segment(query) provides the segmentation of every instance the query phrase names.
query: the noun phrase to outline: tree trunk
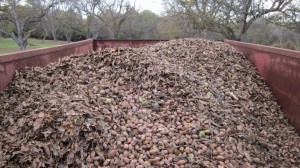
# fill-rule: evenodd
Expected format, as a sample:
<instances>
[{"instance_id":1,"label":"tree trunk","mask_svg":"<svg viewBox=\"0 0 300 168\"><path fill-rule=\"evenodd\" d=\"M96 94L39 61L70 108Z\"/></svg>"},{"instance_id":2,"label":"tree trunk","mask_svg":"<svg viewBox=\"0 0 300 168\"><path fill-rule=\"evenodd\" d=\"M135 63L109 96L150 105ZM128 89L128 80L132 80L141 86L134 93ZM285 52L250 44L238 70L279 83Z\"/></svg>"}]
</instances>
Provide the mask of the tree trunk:
<instances>
[{"instance_id":1,"label":"tree trunk","mask_svg":"<svg viewBox=\"0 0 300 168\"><path fill-rule=\"evenodd\" d=\"M98 32L94 31L92 37L93 35L93 39L97 39L99 34Z\"/></svg>"},{"instance_id":2,"label":"tree trunk","mask_svg":"<svg viewBox=\"0 0 300 168\"><path fill-rule=\"evenodd\" d=\"M42 41L42 43L46 43L45 42L47 35L44 35Z\"/></svg>"},{"instance_id":3,"label":"tree trunk","mask_svg":"<svg viewBox=\"0 0 300 168\"><path fill-rule=\"evenodd\" d=\"M116 28L115 26L114 35L115 39L119 39L120 30L121 26L120 24L117 24Z\"/></svg>"},{"instance_id":4,"label":"tree trunk","mask_svg":"<svg viewBox=\"0 0 300 168\"><path fill-rule=\"evenodd\" d=\"M245 20L242 21L242 23L239 28L238 35L237 35L235 40L240 41L241 41L243 35L245 34L247 25L246 21L246 17Z\"/></svg>"},{"instance_id":5,"label":"tree trunk","mask_svg":"<svg viewBox=\"0 0 300 168\"><path fill-rule=\"evenodd\" d=\"M43 24L44 30L45 32L43 38L43 43L45 43L46 38L48 35L48 31L45 25L46 24Z\"/></svg>"},{"instance_id":6,"label":"tree trunk","mask_svg":"<svg viewBox=\"0 0 300 168\"><path fill-rule=\"evenodd\" d=\"M115 39L115 33L113 32L112 31L109 25L108 27L109 32L109 36L111 39Z\"/></svg>"},{"instance_id":7,"label":"tree trunk","mask_svg":"<svg viewBox=\"0 0 300 168\"><path fill-rule=\"evenodd\" d=\"M282 27L280 32L280 36L279 40L280 46L282 49L284 47L283 43L285 43L283 41L284 37L283 39L284 35L284 28Z\"/></svg>"},{"instance_id":8,"label":"tree trunk","mask_svg":"<svg viewBox=\"0 0 300 168\"><path fill-rule=\"evenodd\" d=\"M20 51L22 51L26 50L27 44L27 38L23 38L22 36L18 36L18 37L13 33L11 33L11 35L12 39L16 42L20 49Z\"/></svg>"},{"instance_id":9,"label":"tree trunk","mask_svg":"<svg viewBox=\"0 0 300 168\"><path fill-rule=\"evenodd\" d=\"M57 41L57 30L55 28L51 30L51 34L52 34L54 42L55 41Z\"/></svg>"},{"instance_id":10,"label":"tree trunk","mask_svg":"<svg viewBox=\"0 0 300 168\"><path fill-rule=\"evenodd\" d=\"M69 44L71 41L71 37L72 39L71 33L66 31L65 34L66 39Z\"/></svg>"},{"instance_id":11,"label":"tree trunk","mask_svg":"<svg viewBox=\"0 0 300 168\"><path fill-rule=\"evenodd\" d=\"M208 33L207 29L205 27L202 32L202 35L204 39L208 39L207 35Z\"/></svg>"},{"instance_id":12,"label":"tree trunk","mask_svg":"<svg viewBox=\"0 0 300 168\"><path fill-rule=\"evenodd\" d=\"M91 33L89 31L85 33L85 37L88 39L92 38L91 37Z\"/></svg>"},{"instance_id":13,"label":"tree trunk","mask_svg":"<svg viewBox=\"0 0 300 168\"><path fill-rule=\"evenodd\" d=\"M22 51L26 50L27 46L27 40L23 41L22 42L19 46L20 46L20 50Z\"/></svg>"},{"instance_id":14,"label":"tree trunk","mask_svg":"<svg viewBox=\"0 0 300 168\"><path fill-rule=\"evenodd\" d=\"M17 43L20 49L20 51L22 51L26 50L27 46L27 40L26 40L21 37L22 38L17 38L16 44Z\"/></svg>"},{"instance_id":15,"label":"tree trunk","mask_svg":"<svg viewBox=\"0 0 300 168\"><path fill-rule=\"evenodd\" d=\"M241 41L242 36L246 33L248 25L247 21L249 13L250 7L251 9L252 0L245 0L241 2L243 6L243 8L241 12L242 12L242 19L240 20L241 24L239 27L238 34L236 37L237 42L238 41Z\"/></svg>"},{"instance_id":16,"label":"tree trunk","mask_svg":"<svg viewBox=\"0 0 300 168\"><path fill-rule=\"evenodd\" d=\"M53 40L56 41L57 41L57 36L55 35L53 35Z\"/></svg>"}]
</instances>

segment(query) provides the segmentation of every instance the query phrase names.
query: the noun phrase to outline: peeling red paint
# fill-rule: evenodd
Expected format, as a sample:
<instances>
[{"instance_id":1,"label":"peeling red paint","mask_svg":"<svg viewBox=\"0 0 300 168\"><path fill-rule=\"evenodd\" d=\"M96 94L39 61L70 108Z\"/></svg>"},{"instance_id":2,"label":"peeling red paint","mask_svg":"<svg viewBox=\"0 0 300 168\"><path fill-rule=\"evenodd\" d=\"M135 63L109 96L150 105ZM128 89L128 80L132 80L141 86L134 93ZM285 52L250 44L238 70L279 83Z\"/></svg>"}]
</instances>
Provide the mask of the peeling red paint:
<instances>
[{"instance_id":1,"label":"peeling red paint","mask_svg":"<svg viewBox=\"0 0 300 168\"><path fill-rule=\"evenodd\" d=\"M261 76L263 76L268 84L271 88L276 98L282 109L289 121L296 129L300 134L300 52L296 51L265 46L246 43L227 40L224 41L231 45L239 51L256 66Z\"/></svg>"}]
</instances>

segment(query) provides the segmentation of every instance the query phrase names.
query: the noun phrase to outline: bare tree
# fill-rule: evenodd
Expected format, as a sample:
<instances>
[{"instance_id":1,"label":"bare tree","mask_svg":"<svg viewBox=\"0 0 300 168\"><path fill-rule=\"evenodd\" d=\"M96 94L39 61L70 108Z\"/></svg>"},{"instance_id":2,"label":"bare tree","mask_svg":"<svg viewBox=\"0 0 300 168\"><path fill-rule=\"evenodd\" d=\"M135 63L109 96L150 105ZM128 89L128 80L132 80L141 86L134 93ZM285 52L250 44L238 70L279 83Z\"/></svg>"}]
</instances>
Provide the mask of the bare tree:
<instances>
[{"instance_id":1,"label":"bare tree","mask_svg":"<svg viewBox=\"0 0 300 168\"><path fill-rule=\"evenodd\" d=\"M49 35L48 30L45 23L42 22L42 27L44 31L43 40L43 42L44 44L46 39Z\"/></svg>"},{"instance_id":2,"label":"bare tree","mask_svg":"<svg viewBox=\"0 0 300 168\"><path fill-rule=\"evenodd\" d=\"M80 13L86 17L86 23L85 32L86 38L91 38L95 39L98 37L100 29L101 29L101 25L99 21L95 16L97 8L97 6L102 5L99 0L79 0L75 2L75 5L77 9Z\"/></svg>"},{"instance_id":3,"label":"bare tree","mask_svg":"<svg viewBox=\"0 0 300 168\"><path fill-rule=\"evenodd\" d=\"M156 30L158 22L158 16L154 13L150 11L146 10L140 13L139 14L139 18L137 19L138 23L140 26L141 30L143 33L142 38L145 39L149 39L153 38L153 32ZM133 26L134 28L134 25Z\"/></svg>"},{"instance_id":4,"label":"bare tree","mask_svg":"<svg viewBox=\"0 0 300 168\"><path fill-rule=\"evenodd\" d=\"M114 39L115 39L119 38L121 27L122 25L133 11L134 11L134 4L133 6L128 2L130 1L120 0L115 0L111 1L107 0L108 1L101 1L101 3L98 3L96 7L96 11L95 16L101 20L106 26L108 29L110 33L110 37Z\"/></svg>"},{"instance_id":5,"label":"bare tree","mask_svg":"<svg viewBox=\"0 0 300 168\"><path fill-rule=\"evenodd\" d=\"M96 38L100 36L115 39L121 38L121 33L122 33L121 29L125 22L129 20L130 16L135 14L136 10L135 9L135 5L130 3L129 0L80 0L78 1L73 1L76 7L77 11L83 15L85 19L85 25L84 30L86 38ZM104 35L107 31L109 35ZM99 33L102 32L102 34Z\"/></svg>"},{"instance_id":6,"label":"bare tree","mask_svg":"<svg viewBox=\"0 0 300 168\"><path fill-rule=\"evenodd\" d=\"M95 39L98 38L100 30L101 30L103 26L99 20L100 19L97 19L95 15L97 10L97 6L102 5L102 1L98 0L79 0L75 2L76 9L83 15L86 17L85 24L87 25L83 28L85 29L85 34L86 38L91 38Z\"/></svg>"},{"instance_id":7,"label":"bare tree","mask_svg":"<svg viewBox=\"0 0 300 168\"><path fill-rule=\"evenodd\" d=\"M247 32L252 23L258 19L268 15L269 14L277 12L283 12L288 9L289 6L292 2L292 0L188 0L165 0L166 7L169 12L177 13L183 15L187 15L191 19L193 23L195 28L204 30L205 33L208 30L221 33L227 38L241 40L242 36Z\"/></svg>"},{"instance_id":8,"label":"bare tree","mask_svg":"<svg viewBox=\"0 0 300 168\"><path fill-rule=\"evenodd\" d=\"M68 42L69 43L70 43L73 36L76 32L78 32L82 33L83 31L82 27L84 27L82 23L82 16L81 14L76 12L74 3L69 2L71 1L67 1L63 3L60 6L59 14L56 19L58 20L60 24L60 28L62 32L63 32L65 37Z\"/></svg>"},{"instance_id":9,"label":"bare tree","mask_svg":"<svg viewBox=\"0 0 300 168\"><path fill-rule=\"evenodd\" d=\"M285 11L281 13L275 14L277 15L271 15L273 16L269 17L267 21L274 24L284 27L288 28L289 29L295 30L295 31L300 33L300 2L295 2L291 4L290 3L290 8L289 8Z\"/></svg>"},{"instance_id":10,"label":"bare tree","mask_svg":"<svg viewBox=\"0 0 300 168\"><path fill-rule=\"evenodd\" d=\"M241 40L242 37L247 31L253 22L262 17L270 13L277 12L284 12L286 9L288 5L292 3L292 0L269 0L265 1L261 0L256 1L254 0L243 0L240 6L237 6L238 8L233 8L233 11L238 14L237 21L239 28L238 33L236 37L237 40ZM268 4L270 4L269 7L268 6L267 8ZM239 11L235 10L239 9Z\"/></svg>"},{"instance_id":11,"label":"bare tree","mask_svg":"<svg viewBox=\"0 0 300 168\"><path fill-rule=\"evenodd\" d=\"M216 24L218 21L218 16L219 16L222 4L221 1L217 0L189 0L191 1L183 0L165 0L166 7L168 11L167 12L172 15L180 15L191 23L192 23L193 28L196 29L201 30L202 33L204 38L207 38L207 35L208 31L212 31L212 30L216 31Z\"/></svg>"},{"instance_id":12,"label":"bare tree","mask_svg":"<svg viewBox=\"0 0 300 168\"><path fill-rule=\"evenodd\" d=\"M49 10L60 2L60 0L54 0L48 1L46 0L42 1L30 0L26 1L27 5L25 6L21 5L21 0L2 0L0 4L0 20L1 24L0 31L6 35L12 37L15 42L17 43L21 50L25 50L27 46L27 41L31 34L36 31L40 23L42 18L46 15ZM13 25L13 29L10 28L7 24Z\"/></svg>"},{"instance_id":13,"label":"bare tree","mask_svg":"<svg viewBox=\"0 0 300 168\"><path fill-rule=\"evenodd\" d=\"M50 32L54 41L57 41L58 31L60 27L60 23L58 19L59 15L60 15L60 11L58 6L57 6L53 8L48 12L48 14L43 18L42 22L45 26L47 30L48 31Z\"/></svg>"}]
</instances>

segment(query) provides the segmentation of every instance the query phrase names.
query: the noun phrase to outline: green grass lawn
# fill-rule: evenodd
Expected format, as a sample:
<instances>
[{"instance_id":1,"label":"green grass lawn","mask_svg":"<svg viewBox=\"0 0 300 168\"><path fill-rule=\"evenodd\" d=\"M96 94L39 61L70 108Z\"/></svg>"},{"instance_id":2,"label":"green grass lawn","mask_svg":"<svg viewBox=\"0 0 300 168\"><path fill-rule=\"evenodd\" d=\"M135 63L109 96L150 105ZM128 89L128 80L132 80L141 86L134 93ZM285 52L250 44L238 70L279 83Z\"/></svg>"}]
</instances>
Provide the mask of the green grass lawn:
<instances>
[{"instance_id":1,"label":"green grass lawn","mask_svg":"<svg viewBox=\"0 0 300 168\"><path fill-rule=\"evenodd\" d=\"M67 43L63 41L61 41L45 40L45 41L38 39L29 39L28 41L27 50L40 48L47 47L51 47ZM18 45L12 40L14 39L8 38L0 38L0 55L3 54L9 53L16 52L20 51Z\"/></svg>"}]
</instances>

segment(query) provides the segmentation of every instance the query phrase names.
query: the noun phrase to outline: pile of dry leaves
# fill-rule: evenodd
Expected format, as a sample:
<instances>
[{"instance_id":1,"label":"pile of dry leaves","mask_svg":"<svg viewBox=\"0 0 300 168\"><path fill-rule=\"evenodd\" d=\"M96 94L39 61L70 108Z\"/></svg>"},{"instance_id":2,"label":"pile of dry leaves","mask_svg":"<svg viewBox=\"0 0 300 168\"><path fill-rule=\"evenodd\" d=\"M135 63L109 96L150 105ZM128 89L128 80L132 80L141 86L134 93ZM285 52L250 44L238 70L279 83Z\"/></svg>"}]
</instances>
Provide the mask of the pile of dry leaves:
<instances>
[{"instance_id":1,"label":"pile of dry leaves","mask_svg":"<svg viewBox=\"0 0 300 168\"><path fill-rule=\"evenodd\" d=\"M9 86L0 96L0 167L98 167L220 167L298 167L300 160L300 138L286 121L270 90L251 64L229 46L221 42L215 42L199 39L181 39L162 43L137 49L107 49L86 55L71 56L44 68L29 68L17 73Z\"/></svg>"}]
</instances>

